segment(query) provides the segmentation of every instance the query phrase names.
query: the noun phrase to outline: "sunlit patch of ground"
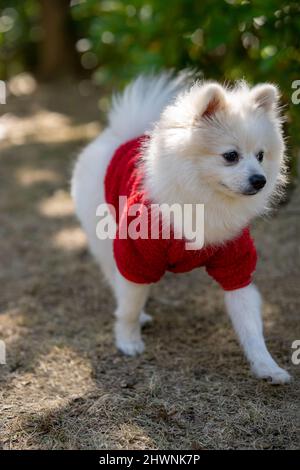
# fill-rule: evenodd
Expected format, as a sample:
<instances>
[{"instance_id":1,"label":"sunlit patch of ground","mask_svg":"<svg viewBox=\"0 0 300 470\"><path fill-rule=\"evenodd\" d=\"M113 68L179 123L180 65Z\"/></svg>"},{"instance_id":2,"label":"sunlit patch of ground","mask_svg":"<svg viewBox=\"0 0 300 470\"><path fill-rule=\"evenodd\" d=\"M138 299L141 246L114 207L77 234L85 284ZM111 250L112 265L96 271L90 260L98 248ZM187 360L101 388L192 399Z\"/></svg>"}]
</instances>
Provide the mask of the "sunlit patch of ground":
<instances>
[{"instance_id":1,"label":"sunlit patch of ground","mask_svg":"<svg viewBox=\"0 0 300 470\"><path fill-rule=\"evenodd\" d=\"M59 175L55 172L51 170L47 169L42 169L26 167L20 167L16 173L16 177L21 186L30 186L37 183L42 183L46 182L51 183L56 182L60 180Z\"/></svg>"},{"instance_id":2,"label":"sunlit patch of ground","mask_svg":"<svg viewBox=\"0 0 300 470\"><path fill-rule=\"evenodd\" d=\"M68 216L72 215L74 211L74 207L73 202L70 197L70 194L66 191L62 190L58 190L51 196L41 201L38 205L39 210L41 214L47 217L61 217Z\"/></svg>"},{"instance_id":3,"label":"sunlit patch of ground","mask_svg":"<svg viewBox=\"0 0 300 470\"><path fill-rule=\"evenodd\" d=\"M61 114L42 110L36 110L33 115L26 118L21 118L10 114L4 115L0 121L0 132L3 140L14 145L21 145L34 139L37 142L46 143L65 142L69 142L73 140L93 138L99 131L100 127L97 122L93 122L74 126L71 122L69 118Z\"/></svg>"},{"instance_id":4,"label":"sunlit patch of ground","mask_svg":"<svg viewBox=\"0 0 300 470\"><path fill-rule=\"evenodd\" d=\"M69 251L77 250L86 247L86 238L84 234L81 229L76 227L77 228L67 228L62 230L53 237L53 243L54 247Z\"/></svg>"},{"instance_id":5,"label":"sunlit patch of ground","mask_svg":"<svg viewBox=\"0 0 300 470\"><path fill-rule=\"evenodd\" d=\"M77 85L35 89L28 83L27 92L10 99L0 122L0 218L0 338L6 342L7 365L0 365L0 443L4 449L75 449L92 448L178 449L243 448L262 449L299 447L299 367L291 364L291 343L300 338L299 321L300 300L299 293L300 258L298 245L300 229L299 206L300 201L299 188L294 192L292 200L272 219L258 222L254 230L260 257L256 280L265 297L265 332L270 349L281 365L287 367L294 377L294 383L283 387L271 387L252 378L224 311L222 293L201 270L182 276L168 276L153 288L147 310L154 315L154 322L145 329L146 353L138 358L125 358L115 351L112 339L112 314L114 302L86 248L85 238L73 214L73 205L69 195L69 182L74 159L83 146L100 128L96 103L107 98L91 90L89 96L79 96Z\"/></svg>"}]
</instances>

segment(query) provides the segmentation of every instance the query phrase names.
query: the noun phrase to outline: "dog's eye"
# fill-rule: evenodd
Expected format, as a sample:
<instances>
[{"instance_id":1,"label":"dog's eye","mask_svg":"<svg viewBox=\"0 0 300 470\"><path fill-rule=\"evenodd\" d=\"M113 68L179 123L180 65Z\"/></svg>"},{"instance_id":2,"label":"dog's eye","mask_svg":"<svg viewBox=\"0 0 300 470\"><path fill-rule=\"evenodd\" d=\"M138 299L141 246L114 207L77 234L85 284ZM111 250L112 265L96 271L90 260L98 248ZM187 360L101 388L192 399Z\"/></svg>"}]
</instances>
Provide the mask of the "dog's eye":
<instances>
[{"instance_id":1,"label":"dog's eye","mask_svg":"<svg viewBox=\"0 0 300 470\"><path fill-rule=\"evenodd\" d=\"M234 163L238 161L239 159L239 155L237 151L229 151L231 152L226 152L222 155L225 160L230 163Z\"/></svg>"},{"instance_id":2,"label":"dog's eye","mask_svg":"<svg viewBox=\"0 0 300 470\"><path fill-rule=\"evenodd\" d=\"M259 162L262 162L264 157L264 150L263 152L262 150L258 152L256 156Z\"/></svg>"}]
</instances>

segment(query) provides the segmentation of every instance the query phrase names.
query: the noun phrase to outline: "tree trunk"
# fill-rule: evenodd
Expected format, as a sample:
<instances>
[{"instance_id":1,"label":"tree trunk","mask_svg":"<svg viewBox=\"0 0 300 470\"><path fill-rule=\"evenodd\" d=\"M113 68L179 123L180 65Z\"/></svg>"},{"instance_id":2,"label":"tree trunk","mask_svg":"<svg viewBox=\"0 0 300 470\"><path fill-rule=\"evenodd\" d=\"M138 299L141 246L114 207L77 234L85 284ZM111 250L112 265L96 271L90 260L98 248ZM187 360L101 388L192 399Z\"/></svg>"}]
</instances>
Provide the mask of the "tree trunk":
<instances>
[{"instance_id":1,"label":"tree trunk","mask_svg":"<svg viewBox=\"0 0 300 470\"><path fill-rule=\"evenodd\" d=\"M70 12L70 0L39 0L41 12L41 25L43 29L43 36L40 47L38 73L41 79L48 80L66 75L74 75L79 69L79 64L75 49L75 39L72 28L72 24Z\"/></svg>"}]
</instances>

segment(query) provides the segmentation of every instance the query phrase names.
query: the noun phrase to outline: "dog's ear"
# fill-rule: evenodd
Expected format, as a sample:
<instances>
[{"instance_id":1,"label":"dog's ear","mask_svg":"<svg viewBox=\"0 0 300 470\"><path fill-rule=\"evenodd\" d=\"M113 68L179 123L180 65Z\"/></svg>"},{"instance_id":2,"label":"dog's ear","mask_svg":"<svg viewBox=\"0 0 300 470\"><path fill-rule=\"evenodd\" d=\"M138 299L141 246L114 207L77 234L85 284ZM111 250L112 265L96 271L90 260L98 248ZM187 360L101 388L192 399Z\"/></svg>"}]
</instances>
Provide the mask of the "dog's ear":
<instances>
[{"instance_id":1,"label":"dog's ear","mask_svg":"<svg viewBox=\"0 0 300 470\"><path fill-rule=\"evenodd\" d=\"M189 126L198 125L201 119L211 117L219 111L225 109L227 105L226 92L222 86L215 82L209 82L204 84L196 83L192 86L190 90L179 95L175 103L167 106L162 115L161 123L165 123L166 127L172 127L185 128Z\"/></svg>"},{"instance_id":2,"label":"dog's ear","mask_svg":"<svg viewBox=\"0 0 300 470\"><path fill-rule=\"evenodd\" d=\"M261 108L267 112L273 109L277 106L279 99L279 93L277 87L271 84L260 84L253 87L250 93L253 101L258 108Z\"/></svg>"},{"instance_id":3,"label":"dog's ear","mask_svg":"<svg viewBox=\"0 0 300 470\"><path fill-rule=\"evenodd\" d=\"M209 83L200 88L198 96L196 102L198 110L198 118L209 117L213 116L216 112L221 110L225 108L226 104L226 100L225 91L223 87L217 83Z\"/></svg>"}]
</instances>

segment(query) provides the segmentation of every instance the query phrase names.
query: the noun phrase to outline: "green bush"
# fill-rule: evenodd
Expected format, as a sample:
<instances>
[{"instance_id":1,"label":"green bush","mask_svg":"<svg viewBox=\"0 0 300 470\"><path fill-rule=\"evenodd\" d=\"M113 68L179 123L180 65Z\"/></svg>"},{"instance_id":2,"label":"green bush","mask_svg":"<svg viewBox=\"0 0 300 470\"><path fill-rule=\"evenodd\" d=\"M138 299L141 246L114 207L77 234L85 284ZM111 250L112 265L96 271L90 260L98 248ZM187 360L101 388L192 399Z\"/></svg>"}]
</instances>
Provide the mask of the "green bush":
<instances>
[{"instance_id":1,"label":"green bush","mask_svg":"<svg viewBox=\"0 0 300 470\"><path fill-rule=\"evenodd\" d=\"M275 0L226 0L143 0L118 1L114 0L72 0L70 8L72 21L77 39L77 49L83 67L89 71L93 80L100 84L119 87L138 73L172 67L178 69L185 67L193 67L203 72L205 78L214 78L223 82L244 78L251 82L270 81L278 84L283 94L283 102L288 105L290 144L294 148L299 147L300 143L297 121L299 106L291 104L292 82L300 78L300 4L296 2L283 2ZM36 49L42 35L39 25L38 2L33 0L17 1L0 1L2 9L0 20L0 74L5 77L23 68L33 68L37 61ZM3 16L12 18L11 24L7 18L3 24Z\"/></svg>"},{"instance_id":2,"label":"green bush","mask_svg":"<svg viewBox=\"0 0 300 470\"><path fill-rule=\"evenodd\" d=\"M203 72L204 77L217 79L225 82L243 78L253 83L261 81L270 81L278 84L283 94L283 102L289 105L290 132L292 137L292 145L298 147L300 143L297 118L299 114L299 107L291 103L292 82L300 78L300 5L296 2L286 3L274 0L257 1L221 0L206 1L188 0L154 0L148 1L134 0L130 2L89 0L73 7L72 14L75 22L78 26L78 36L87 38L90 42L90 52L94 53L98 61L98 66L93 76L101 83L108 83L119 86L141 71L157 70L166 67L182 68L191 66Z\"/></svg>"}]
</instances>

